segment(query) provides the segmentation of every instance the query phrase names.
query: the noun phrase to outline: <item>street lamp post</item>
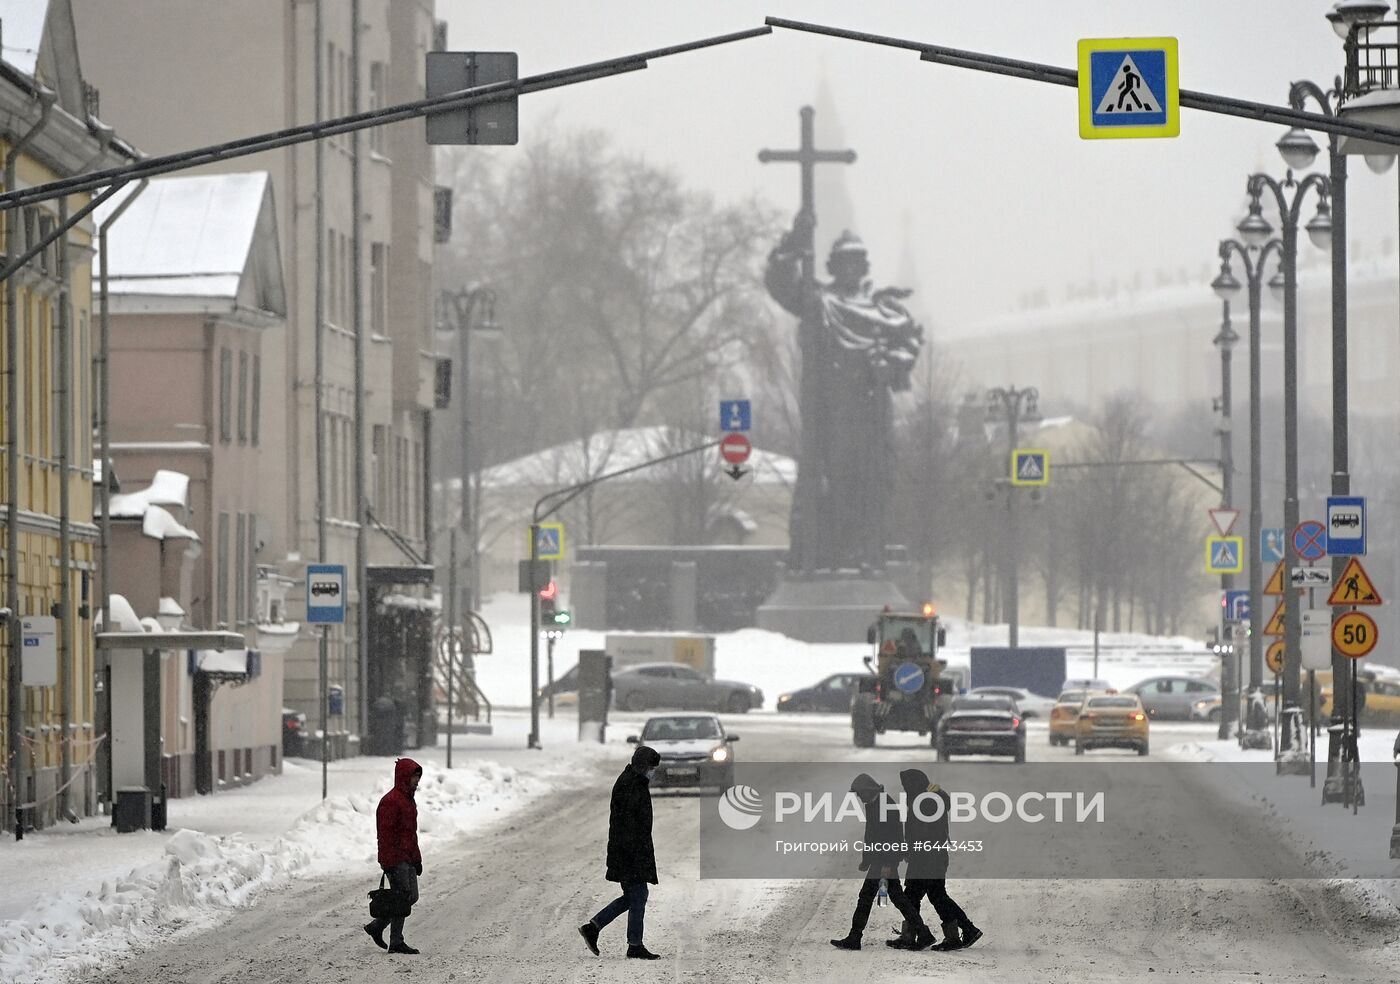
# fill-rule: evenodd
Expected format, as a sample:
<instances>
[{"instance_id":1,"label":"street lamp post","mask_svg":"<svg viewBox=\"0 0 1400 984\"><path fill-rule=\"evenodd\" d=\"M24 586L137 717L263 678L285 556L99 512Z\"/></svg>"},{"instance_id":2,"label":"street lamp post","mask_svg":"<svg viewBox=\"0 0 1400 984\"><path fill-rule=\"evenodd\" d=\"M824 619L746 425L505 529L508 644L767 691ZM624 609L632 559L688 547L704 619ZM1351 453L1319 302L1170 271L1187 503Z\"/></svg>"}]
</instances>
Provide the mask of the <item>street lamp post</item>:
<instances>
[{"instance_id":1,"label":"street lamp post","mask_svg":"<svg viewBox=\"0 0 1400 984\"><path fill-rule=\"evenodd\" d=\"M488 286L479 287L442 292L443 308L453 311L458 337L460 366L458 392L461 458L460 467L460 526L468 541L469 568L465 585L469 611L480 608L480 523L474 495L473 476L479 471L474 460L471 442L470 389L470 340L473 332L499 336L500 328L495 321L496 292ZM481 308L481 320L474 324L473 317L479 304Z\"/></svg>"},{"instance_id":2,"label":"street lamp post","mask_svg":"<svg viewBox=\"0 0 1400 984\"><path fill-rule=\"evenodd\" d=\"M1301 613L1297 595L1291 589L1290 571L1300 563L1291 532L1299 523L1297 423L1297 237L1300 209L1308 191L1313 188L1318 194L1317 214L1305 225L1309 237L1318 248L1329 248L1332 236L1332 223L1328 202L1331 181L1324 175L1313 173L1296 180L1290 167L1282 183L1262 172L1248 177L1249 212L1240 229L1248 227L1267 236L1273 230L1262 216L1261 200L1266 191L1272 193L1282 224L1282 267L1284 358L1285 492L1283 521L1285 533L1284 582L1285 586L1283 691L1281 699L1278 769L1281 773L1306 775L1310 770L1302 737L1302 712L1300 704L1300 670Z\"/></svg>"},{"instance_id":3,"label":"street lamp post","mask_svg":"<svg viewBox=\"0 0 1400 984\"><path fill-rule=\"evenodd\" d=\"M1221 395L1219 399L1219 409L1222 419L1219 429L1222 482L1222 507L1228 509L1233 507L1232 364L1232 350L1240 338L1231 325L1229 300L1222 300L1222 324L1213 342L1221 352ZM1226 620L1222 618L1222 632L1220 638L1222 646L1221 687L1223 698L1218 734L1218 740L1227 740L1238 715L1239 698L1238 693L1239 683L1233 644L1227 643ZM1222 592L1227 592L1234 587L1234 575L1226 573L1221 575Z\"/></svg>"},{"instance_id":4,"label":"street lamp post","mask_svg":"<svg viewBox=\"0 0 1400 984\"><path fill-rule=\"evenodd\" d=\"M1267 224L1261 229L1247 217L1238 227L1243 240L1227 239L1219 243L1221 269L1211 286L1218 297L1227 302L1245 288L1234 276L1231 266L1231 255L1238 255L1244 268L1248 293L1249 327L1248 343L1250 387L1249 404L1250 452L1250 491L1249 528L1250 572L1249 687L1245 730L1240 740L1244 748L1265 748L1273 745L1268 730L1262 690L1263 684L1263 574L1259 556L1262 522L1261 447L1261 309L1264 266L1271 254L1277 259L1282 248L1281 240L1269 237Z\"/></svg>"},{"instance_id":5,"label":"street lamp post","mask_svg":"<svg viewBox=\"0 0 1400 984\"><path fill-rule=\"evenodd\" d=\"M1004 420L1007 424L1008 441L1006 486L1007 498L1006 560L1004 586L1009 632L1009 648L1018 648L1019 624L1019 599L1017 541L1018 532L1016 487L1008 480L1012 454L1017 447L1019 424L1038 422L1041 418L1038 408L1038 391L1033 387L1019 388L1013 386L989 389L987 397L989 418Z\"/></svg>"}]
</instances>

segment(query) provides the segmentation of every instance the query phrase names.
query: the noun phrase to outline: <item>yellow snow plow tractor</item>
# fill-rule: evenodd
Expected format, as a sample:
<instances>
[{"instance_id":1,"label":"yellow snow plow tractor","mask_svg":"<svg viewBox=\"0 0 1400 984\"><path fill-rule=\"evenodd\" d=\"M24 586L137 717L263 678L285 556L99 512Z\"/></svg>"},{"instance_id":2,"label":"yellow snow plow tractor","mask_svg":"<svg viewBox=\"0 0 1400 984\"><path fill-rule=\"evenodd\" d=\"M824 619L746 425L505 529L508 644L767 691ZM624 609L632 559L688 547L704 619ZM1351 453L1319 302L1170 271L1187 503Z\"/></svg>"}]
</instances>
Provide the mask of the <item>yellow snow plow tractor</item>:
<instances>
[{"instance_id":1,"label":"yellow snow plow tractor","mask_svg":"<svg viewBox=\"0 0 1400 984\"><path fill-rule=\"evenodd\" d=\"M884 611L869 629L868 641L874 648L873 654L863 658L872 675L860 681L860 688L850 705L854 745L859 748L874 747L876 735L891 731L913 731L930 736L930 746L936 746L938 721L954 693L952 682L942 678L948 664L938 656L945 643L945 633L932 604L926 604L916 613Z\"/></svg>"}]
</instances>

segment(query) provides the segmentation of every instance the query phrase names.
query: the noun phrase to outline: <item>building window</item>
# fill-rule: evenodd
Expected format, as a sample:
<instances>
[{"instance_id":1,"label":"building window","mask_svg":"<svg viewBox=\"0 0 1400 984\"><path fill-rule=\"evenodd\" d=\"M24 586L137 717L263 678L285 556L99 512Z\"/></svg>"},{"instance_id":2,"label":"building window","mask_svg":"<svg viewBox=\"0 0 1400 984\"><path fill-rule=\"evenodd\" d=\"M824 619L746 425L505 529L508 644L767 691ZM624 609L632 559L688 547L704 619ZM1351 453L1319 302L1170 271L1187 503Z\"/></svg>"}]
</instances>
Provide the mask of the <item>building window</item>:
<instances>
[{"instance_id":1,"label":"building window","mask_svg":"<svg viewBox=\"0 0 1400 984\"><path fill-rule=\"evenodd\" d=\"M220 440L224 443L229 443L231 439L232 352L226 348L221 348L220 353Z\"/></svg>"},{"instance_id":2,"label":"building window","mask_svg":"<svg viewBox=\"0 0 1400 984\"><path fill-rule=\"evenodd\" d=\"M387 328L388 286L388 273L389 245L382 243L373 243L371 247L371 306L370 317L371 329L374 334L385 335Z\"/></svg>"},{"instance_id":3,"label":"building window","mask_svg":"<svg viewBox=\"0 0 1400 984\"><path fill-rule=\"evenodd\" d=\"M240 352L238 362L238 417L237 426L239 444L246 444L248 439L248 410L249 388L249 358L247 352Z\"/></svg>"},{"instance_id":4,"label":"building window","mask_svg":"<svg viewBox=\"0 0 1400 984\"><path fill-rule=\"evenodd\" d=\"M341 234L340 252L341 266L340 279L342 295L341 299L342 325L346 327L355 328L359 327L350 324L354 314L354 304L353 300L354 286L352 282L353 272L352 245L351 239L347 235Z\"/></svg>"},{"instance_id":5,"label":"building window","mask_svg":"<svg viewBox=\"0 0 1400 984\"><path fill-rule=\"evenodd\" d=\"M326 62L323 68L326 78L324 117L332 117L336 115L338 107L336 82L337 76L337 62L335 44L327 42Z\"/></svg>"},{"instance_id":6,"label":"building window","mask_svg":"<svg viewBox=\"0 0 1400 984\"><path fill-rule=\"evenodd\" d=\"M235 580L234 589L235 594L234 615L236 623L241 624L245 622L247 617L246 576L245 571L247 564L246 548L247 542L247 530L246 513L239 512L236 518L236 531L234 576Z\"/></svg>"},{"instance_id":7,"label":"building window","mask_svg":"<svg viewBox=\"0 0 1400 984\"><path fill-rule=\"evenodd\" d=\"M339 324L339 287L338 234L333 230L328 230L325 239L327 252L326 261L326 271L327 281L325 287L327 292L326 303L326 310L329 321L334 324Z\"/></svg>"},{"instance_id":8,"label":"building window","mask_svg":"<svg viewBox=\"0 0 1400 984\"><path fill-rule=\"evenodd\" d=\"M216 624L229 625L228 586L229 513L220 511L218 520L217 549L213 561L215 569Z\"/></svg>"},{"instance_id":9,"label":"building window","mask_svg":"<svg viewBox=\"0 0 1400 984\"><path fill-rule=\"evenodd\" d=\"M260 367L260 356L254 355L252 361L251 400L251 442L254 447L259 446L260 424L260 390L261 386Z\"/></svg>"},{"instance_id":10,"label":"building window","mask_svg":"<svg viewBox=\"0 0 1400 984\"><path fill-rule=\"evenodd\" d=\"M386 79L385 64L379 61L370 62L369 75L369 104L368 109L372 111L382 109L385 104L385 83ZM383 154L384 150L384 135L385 127L378 126L369 128L368 135L370 150Z\"/></svg>"},{"instance_id":11,"label":"building window","mask_svg":"<svg viewBox=\"0 0 1400 984\"><path fill-rule=\"evenodd\" d=\"M247 514L247 542L246 565L243 572L248 609L246 615L247 621L254 622L258 620L257 603L257 555L259 545L257 539L257 524L255 514Z\"/></svg>"},{"instance_id":12,"label":"building window","mask_svg":"<svg viewBox=\"0 0 1400 984\"><path fill-rule=\"evenodd\" d=\"M370 470L374 483L374 492L373 505L377 512L381 513L387 508L389 500L387 483L389 471L385 446L387 427L375 424L372 428L372 436Z\"/></svg>"}]
</instances>

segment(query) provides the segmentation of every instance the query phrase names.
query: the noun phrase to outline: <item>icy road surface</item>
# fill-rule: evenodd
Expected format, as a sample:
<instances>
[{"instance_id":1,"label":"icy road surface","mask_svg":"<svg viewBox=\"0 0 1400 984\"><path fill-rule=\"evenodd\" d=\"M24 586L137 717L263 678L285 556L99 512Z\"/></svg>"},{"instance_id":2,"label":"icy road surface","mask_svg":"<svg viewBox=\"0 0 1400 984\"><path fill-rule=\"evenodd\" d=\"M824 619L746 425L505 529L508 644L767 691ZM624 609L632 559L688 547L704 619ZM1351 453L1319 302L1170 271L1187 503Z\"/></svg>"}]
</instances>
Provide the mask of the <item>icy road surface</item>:
<instances>
[{"instance_id":1,"label":"icy road surface","mask_svg":"<svg viewBox=\"0 0 1400 984\"><path fill-rule=\"evenodd\" d=\"M373 870L304 880L237 913L218 929L178 938L81 980L138 984L193 982L204 984L353 984L412 979L416 984L573 981L634 983L640 976L671 981L728 982L887 980L1093 982L1193 979L1216 982L1394 981L1400 931L1395 908L1363 884L1322 881L969 881L952 878L949 888L987 935L975 948L954 954L898 952L881 945L895 917L891 908L877 909L861 953L837 952L826 941L846 931L857 882L702 881L698 877L698 816L706 798L656 794L654 830L662 883L652 889L645 939L665 959L650 965L624 960L623 919L603 932L601 958L589 955L574 928L617 892L602 878L608 790L628 746L618 745L615 762L580 761L591 782L581 788L544 795L508 819L427 854L420 901L405 934L423 953L415 957L385 955L361 931ZM841 718L766 715L735 716L727 725L743 738L737 750L749 761L803 758L929 762L928 748L912 734L884 736L876 750L855 752ZM1205 725L1155 725L1154 749L1212 733ZM1236 803L1198 804L1225 831L1241 822ZM1039 726L1030 735L1032 759L1073 757L1068 749L1050 749ZM635 730L639 716L622 715L612 730L619 738ZM1288 850L1285 844L1259 843L1257 851Z\"/></svg>"}]
</instances>

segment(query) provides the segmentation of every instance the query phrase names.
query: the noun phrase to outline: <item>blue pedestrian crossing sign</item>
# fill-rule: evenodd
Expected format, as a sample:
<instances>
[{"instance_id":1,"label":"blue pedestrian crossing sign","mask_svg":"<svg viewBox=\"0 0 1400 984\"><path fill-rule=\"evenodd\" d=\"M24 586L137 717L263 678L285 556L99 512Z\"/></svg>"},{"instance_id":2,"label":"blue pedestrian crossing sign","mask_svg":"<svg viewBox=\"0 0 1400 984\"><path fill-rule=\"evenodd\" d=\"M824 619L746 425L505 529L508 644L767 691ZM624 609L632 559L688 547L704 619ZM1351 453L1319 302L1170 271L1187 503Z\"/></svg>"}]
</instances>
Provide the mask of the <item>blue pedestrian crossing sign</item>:
<instances>
[{"instance_id":1,"label":"blue pedestrian crossing sign","mask_svg":"<svg viewBox=\"0 0 1400 984\"><path fill-rule=\"evenodd\" d=\"M1266 564L1278 563L1284 559L1285 549L1284 532L1283 528L1264 528L1260 530L1261 535L1259 548L1261 563Z\"/></svg>"},{"instance_id":2,"label":"blue pedestrian crossing sign","mask_svg":"<svg viewBox=\"0 0 1400 984\"><path fill-rule=\"evenodd\" d=\"M734 400L722 400L719 405L720 417L720 430L726 432L748 432L751 428L752 422L751 401L746 399L736 399Z\"/></svg>"},{"instance_id":3,"label":"blue pedestrian crossing sign","mask_svg":"<svg viewBox=\"0 0 1400 984\"><path fill-rule=\"evenodd\" d=\"M538 560L558 560L563 558L564 552L564 523L541 523L534 528L533 559Z\"/></svg>"},{"instance_id":4,"label":"blue pedestrian crossing sign","mask_svg":"<svg viewBox=\"0 0 1400 984\"><path fill-rule=\"evenodd\" d=\"M1019 486L1040 485L1047 485L1049 480L1049 451L1037 449L1016 449L1012 451L1011 472L1010 478L1013 485Z\"/></svg>"},{"instance_id":5,"label":"blue pedestrian crossing sign","mask_svg":"<svg viewBox=\"0 0 1400 984\"><path fill-rule=\"evenodd\" d=\"M1208 574L1222 574L1241 573L1243 569L1243 538L1238 536L1211 536L1206 538L1206 569Z\"/></svg>"},{"instance_id":6,"label":"blue pedestrian crossing sign","mask_svg":"<svg viewBox=\"0 0 1400 984\"><path fill-rule=\"evenodd\" d=\"M1177 39L1169 37L1139 38L1082 39L1078 43L1078 85L1081 137L1086 139L1176 137L1180 132Z\"/></svg>"}]
</instances>

